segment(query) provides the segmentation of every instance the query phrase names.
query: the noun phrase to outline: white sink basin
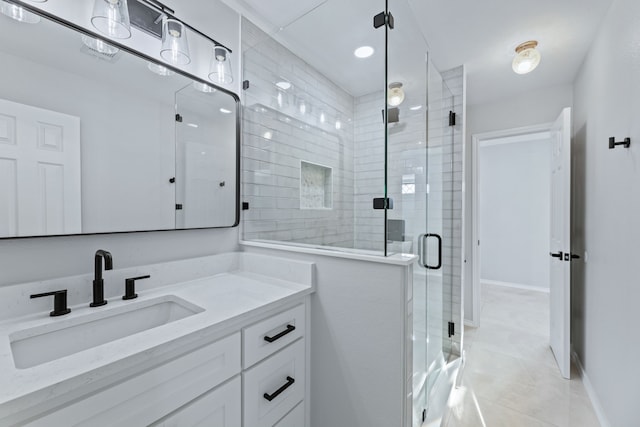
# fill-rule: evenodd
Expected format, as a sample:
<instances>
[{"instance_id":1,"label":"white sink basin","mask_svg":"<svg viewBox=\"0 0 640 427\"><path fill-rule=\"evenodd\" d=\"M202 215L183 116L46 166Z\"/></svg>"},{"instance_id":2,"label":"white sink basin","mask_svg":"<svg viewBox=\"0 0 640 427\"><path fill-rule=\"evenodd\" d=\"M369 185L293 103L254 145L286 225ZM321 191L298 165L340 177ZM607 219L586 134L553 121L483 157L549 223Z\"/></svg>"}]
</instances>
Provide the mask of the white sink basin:
<instances>
[{"instance_id":1,"label":"white sink basin","mask_svg":"<svg viewBox=\"0 0 640 427\"><path fill-rule=\"evenodd\" d=\"M173 295L168 295L150 300L131 303L113 308L97 308L95 313L63 320L45 325L16 332L9 336L14 363L17 369L29 368L141 332L179 320L205 310Z\"/></svg>"}]
</instances>

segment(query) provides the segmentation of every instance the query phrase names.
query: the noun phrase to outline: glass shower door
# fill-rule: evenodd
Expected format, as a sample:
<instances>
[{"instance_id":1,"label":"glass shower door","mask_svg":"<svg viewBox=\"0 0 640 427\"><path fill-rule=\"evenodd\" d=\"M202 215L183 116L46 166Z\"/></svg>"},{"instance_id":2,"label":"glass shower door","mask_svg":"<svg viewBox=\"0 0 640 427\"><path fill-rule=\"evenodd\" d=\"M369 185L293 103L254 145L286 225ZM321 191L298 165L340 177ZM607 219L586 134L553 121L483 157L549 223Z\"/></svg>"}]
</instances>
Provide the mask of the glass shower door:
<instances>
[{"instance_id":1,"label":"glass shower door","mask_svg":"<svg viewBox=\"0 0 640 427\"><path fill-rule=\"evenodd\" d=\"M435 386L451 355L452 343L449 333L449 323L452 319L453 229L453 131L449 124L449 112L453 110L453 98L443 79L428 57L428 47L406 0L389 1L389 11L394 17L394 29L387 29L386 121L387 155L386 164L386 191L394 206L387 209L387 254L402 252L419 255L419 262L413 266L413 379L413 426L421 426L424 411L430 411L430 402L443 402L434 398Z\"/></svg>"}]
</instances>

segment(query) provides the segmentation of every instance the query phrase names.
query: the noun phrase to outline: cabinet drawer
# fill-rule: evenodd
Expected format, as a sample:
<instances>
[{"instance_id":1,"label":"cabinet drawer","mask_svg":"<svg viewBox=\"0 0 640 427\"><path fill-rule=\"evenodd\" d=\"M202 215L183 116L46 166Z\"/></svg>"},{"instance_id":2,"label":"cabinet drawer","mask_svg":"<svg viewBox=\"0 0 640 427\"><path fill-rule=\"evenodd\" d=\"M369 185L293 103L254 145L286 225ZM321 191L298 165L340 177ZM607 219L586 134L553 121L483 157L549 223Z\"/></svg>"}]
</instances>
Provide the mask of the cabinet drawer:
<instances>
[{"instance_id":1,"label":"cabinet drawer","mask_svg":"<svg viewBox=\"0 0 640 427\"><path fill-rule=\"evenodd\" d=\"M305 427L305 419L304 402L301 402L288 414L273 427Z\"/></svg>"},{"instance_id":2,"label":"cabinet drawer","mask_svg":"<svg viewBox=\"0 0 640 427\"><path fill-rule=\"evenodd\" d=\"M261 322L244 329L244 365L245 369L286 346L305 334L305 305L300 305L291 309L271 317Z\"/></svg>"},{"instance_id":3,"label":"cabinet drawer","mask_svg":"<svg viewBox=\"0 0 640 427\"><path fill-rule=\"evenodd\" d=\"M45 427L69 425L94 427L119 425L126 426L138 426L147 425L161 418L240 372L241 341L239 332L216 342L207 345L106 389L36 420L27 425Z\"/></svg>"},{"instance_id":4,"label":"cabinet drawer","mask_svg":"<svg viewBox=\"0 0 640 427\"><path fill-rule=\"evenodd\" d=\"M219 387L194 400L158 422L152 424L153 427L241 427L241 382L240 375L226 384Z\"/></svg>"},{"instance_id":5,"label":"cabinet drawer","mask_svg":"<svg viewBox=\"0 0 640 427\"><path fill-rule=\"evenodd\" d=\"M304 339L300 339L287 348L262 362L244 373L244 385L243 389L244 403L244 425L252 427L272 427L300 402L303 400L305 392L305 344Z\"/></svg>"}]
</instances>

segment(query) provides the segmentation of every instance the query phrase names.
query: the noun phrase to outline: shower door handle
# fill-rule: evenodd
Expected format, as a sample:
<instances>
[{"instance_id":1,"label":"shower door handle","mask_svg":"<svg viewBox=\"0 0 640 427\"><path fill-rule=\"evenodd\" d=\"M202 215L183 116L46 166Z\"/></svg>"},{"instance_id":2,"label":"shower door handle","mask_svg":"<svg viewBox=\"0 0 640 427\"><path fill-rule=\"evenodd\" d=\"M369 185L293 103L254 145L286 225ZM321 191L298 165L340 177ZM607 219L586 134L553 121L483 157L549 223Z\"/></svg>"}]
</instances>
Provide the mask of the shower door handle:
<instances>
[{"instance_id":1,"label":"shower door handle","mask_svg":"<svg viewBox=\"0 0 640 427\"><path fill-rule=\"evenodd\" d=\"M421 266L427 269L432 269L436 270L442 268L442 237L437 234L421 234L418 239L419 262ZM425 246L428 238L432 237L436 238L438 241L438 262L436 266L427 264L426 255L426 251Z\"/></svg>"}]
</instances>

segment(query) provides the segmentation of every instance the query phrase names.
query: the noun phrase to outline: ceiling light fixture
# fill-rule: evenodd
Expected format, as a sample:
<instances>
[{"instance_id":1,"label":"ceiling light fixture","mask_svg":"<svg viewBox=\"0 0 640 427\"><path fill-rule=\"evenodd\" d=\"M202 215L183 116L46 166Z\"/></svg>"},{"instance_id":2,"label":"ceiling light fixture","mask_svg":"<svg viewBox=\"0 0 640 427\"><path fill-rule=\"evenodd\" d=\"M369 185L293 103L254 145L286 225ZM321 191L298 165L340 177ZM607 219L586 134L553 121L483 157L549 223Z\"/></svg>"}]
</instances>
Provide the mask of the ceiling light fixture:
<instances>
[{"instance_id":1,"label":"ceiling light fixture","mask_svg":"<svg viewBox=\"0 0 640 427\"><path fill-rule=\"evenodd\" d=\"M283 90L288 90L290 89L292 85L290 82L286 81L280 81L274 84L279 88Z\"/></svg>"},{"instance_id":2,"label":"ceiling light fixture","mask_svg":"<svg viewBox=\"0 0 640 427\"><path fill-rule=\"evenodd\" d=\"M232 111L227 109L223 107L222 109L221 107L219 111L224 114L231 114L232 112Z\"/></svg>"},{"instance_id":3,"label":"ceiling light fixture","mask_svg":"<svg viewBox=\"0 0 640 427\"><path fill-rule=\"evenodd\" d=\"M422 107L422 105L418 105L410 107L410 110L415 111L420 110Z\"/></svg>"},{"instance_id":4,"label":"ceiling light fixture","mask_svg":"<svg viewBox=\"0 0 640 427\"><path fill-rule=\"evenodd\" d=\"M127 39L131 37L129 13L127 5L127 0L95 0L91 22L94 27L103 34L115 39Z\"/></svg>"},{"instance_id":5,"label":"ceiling light fixture","mask_svg":"<svg viewBox=\"0 0 640 427\"><path fill-rule=\"evenodd\" d=\"M374 47L368 46L361 46L354 50L354 55L358 58L362 59L367 58L373 55L375 51Z\"/></svg>"},{"instance_id":6,"label":"ceiling light fixture","mask_svg":"<svg viewBox=\"0 0 640 427\"><path fill-rule=\"evenodd\" d=\"M161 57L166 61L174 65L188 65L191 61L188 43L185 30L185 26L180 20L169 18L163 19L162 41L162 45L160 53Z\"/></svg>"},{"instance_id":7,"label":"ceiling light fixture","mask_svg":"<svg viewBox=\"0 0 640 427\"><path fill-rule=\"evenodd\" d=\"M211 60L209 78L213 82L221 84L229 84L233 82L233 78L229 56L230 52L228 49L219 45L214 47L213 52L213 56Z\"/></svg>"},{"instance_id":8,"label":"ceiling light fixture","mask_svg":"<svg viewBox=\"0 0 640 427\"><path fill-rule=\"evenodd\" d=\"M22 7L15 4L4 1L2 1L0 9L1 13L19 22L26 23L35 24L40 22L40 17Z\"/></svg>"},{"instance_id":9,"label":"ceiling light fixture","mask_svg":"<svg viewBox=\"0 0 640 427\"><path fill-rule=\"evenodd\" d=\"M403 102L405 98L405 94L402 88L402 83L398 82L394 82L389 84L389 89L387 99L388 104L393 107L397 107Z\"/></svg>"},{"instance_id":10,"label":"ceiling light fixture","mask_svg":"<svg viewBox=\"0 0 640 427\"><path fill-rule=\"evenodd\" d=\"M515 73L520 74L526 74L534 70L539 65L541 58L540 52L536 49L538 42L534 40L530 40L519 45L515 48L516 54L512 63L512 68Z\"/></svg>"}]
</instances>

